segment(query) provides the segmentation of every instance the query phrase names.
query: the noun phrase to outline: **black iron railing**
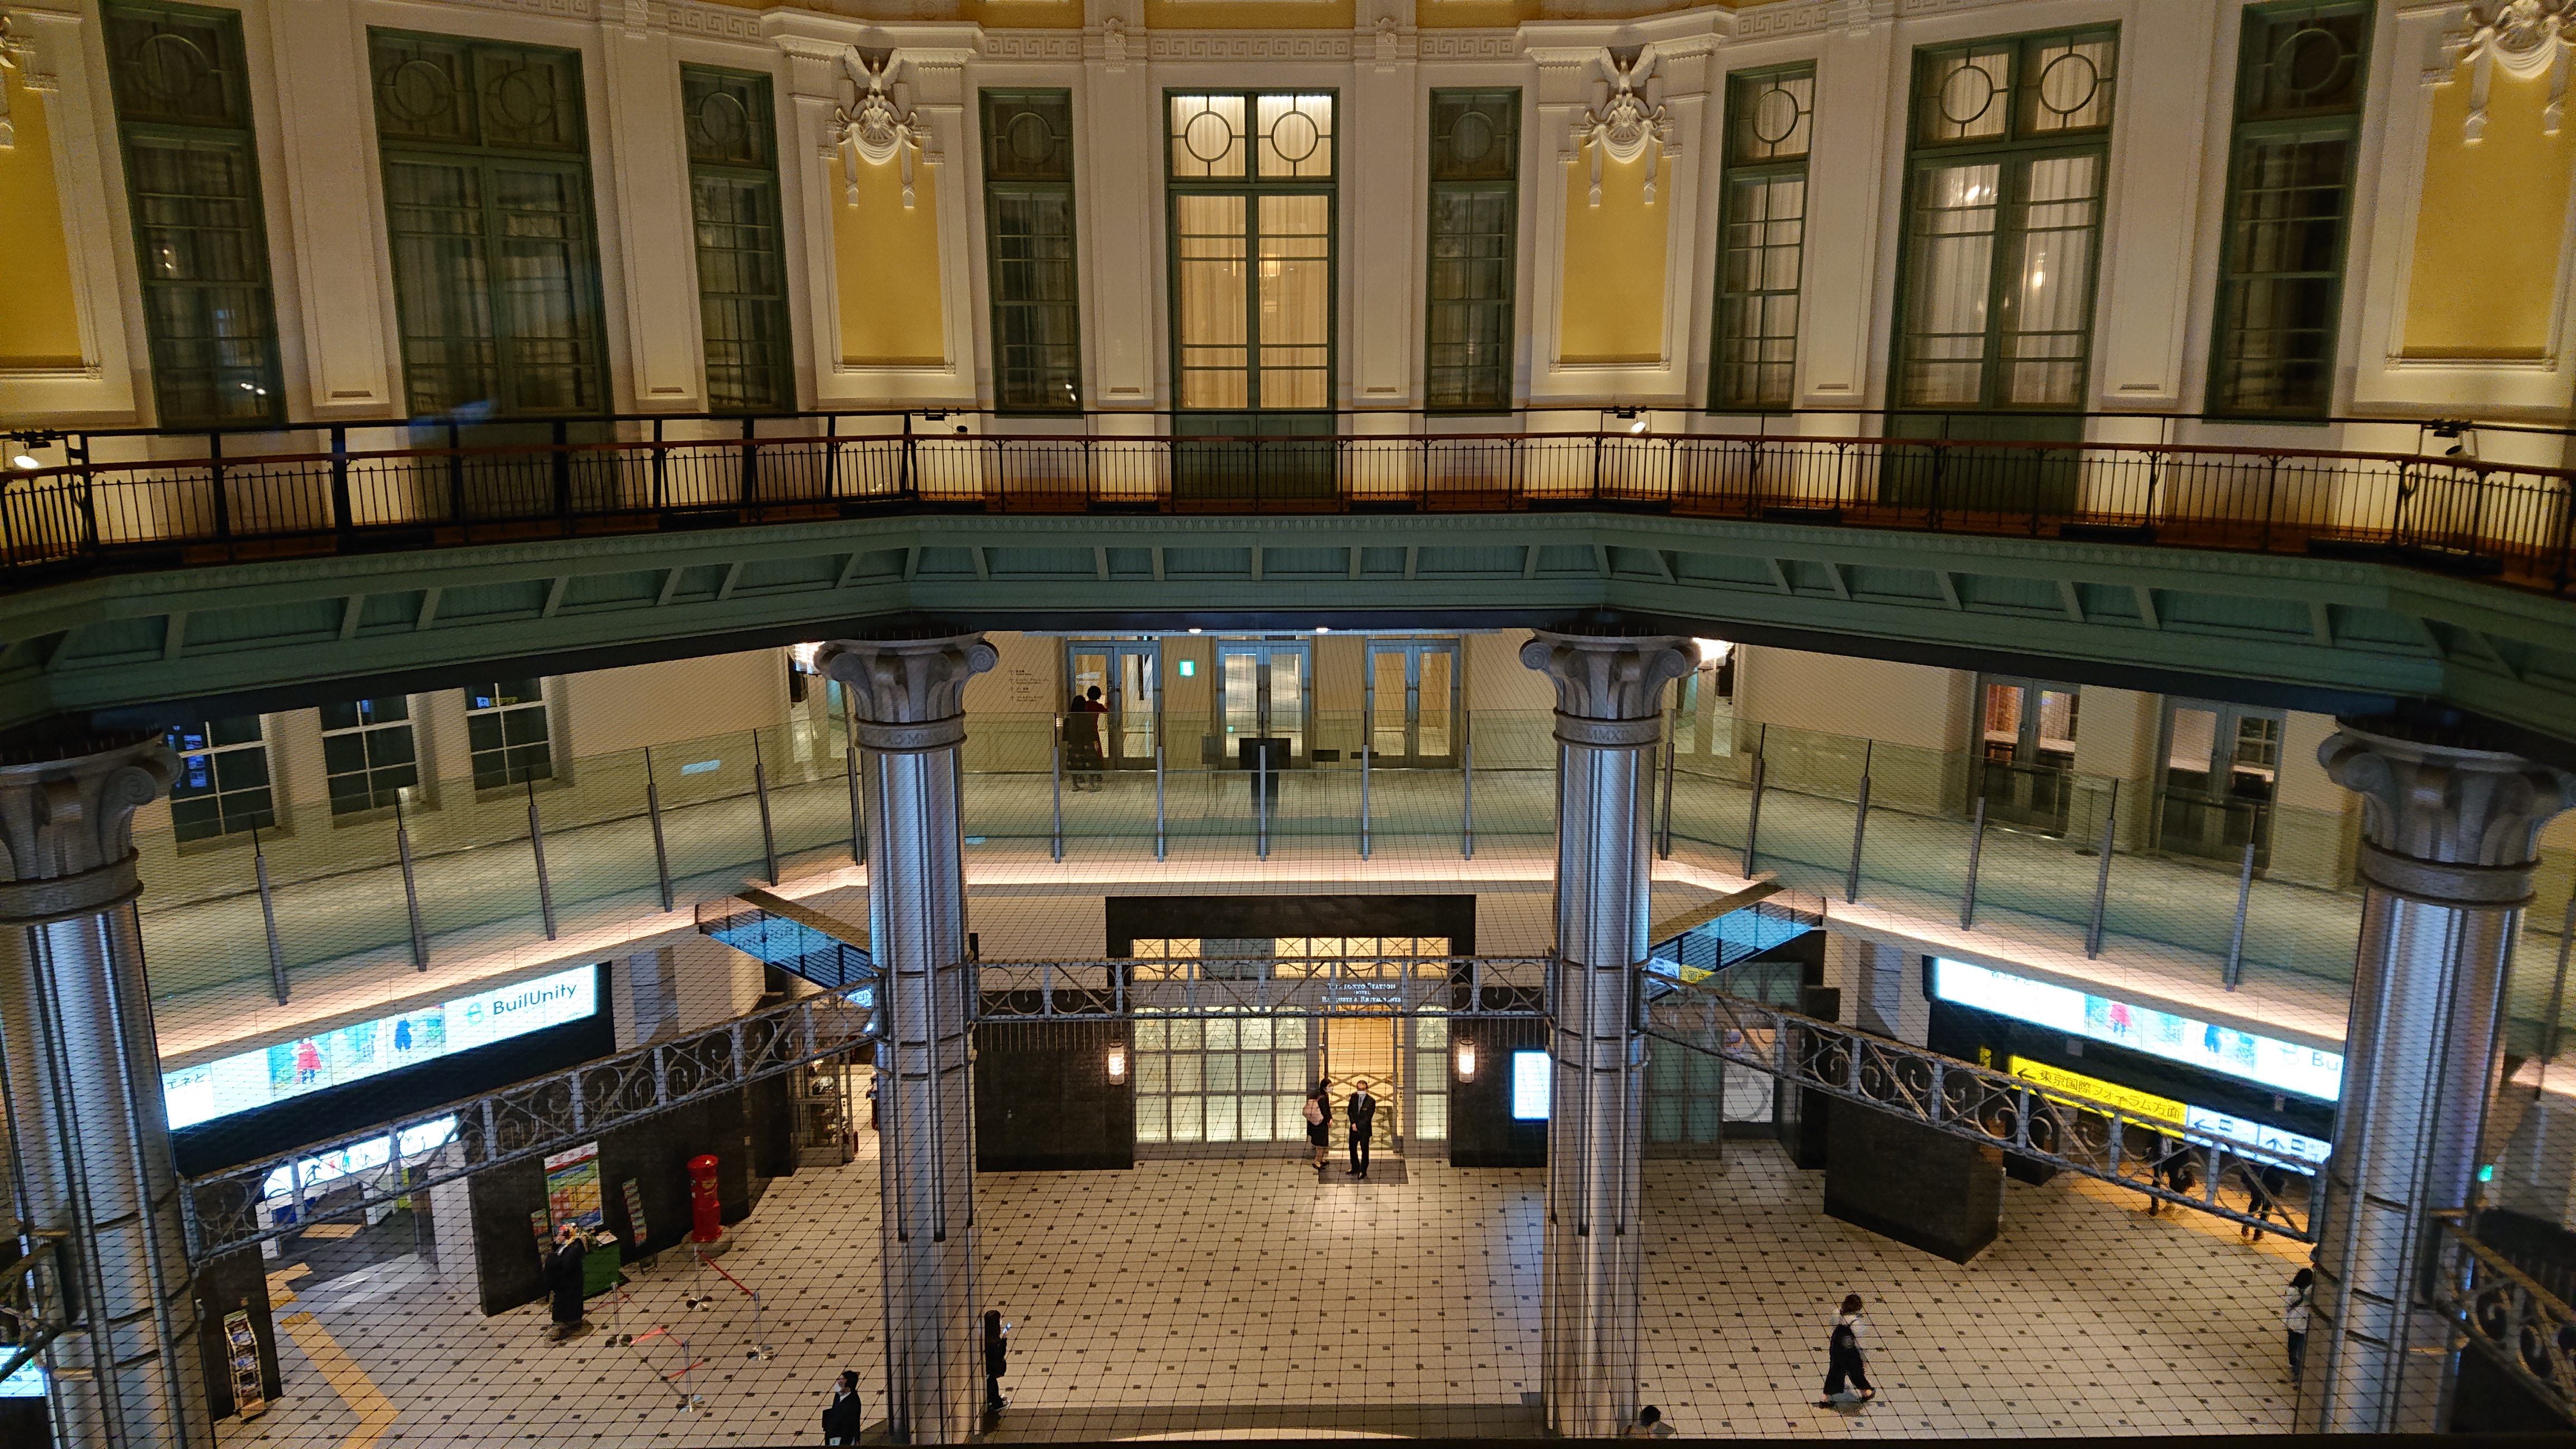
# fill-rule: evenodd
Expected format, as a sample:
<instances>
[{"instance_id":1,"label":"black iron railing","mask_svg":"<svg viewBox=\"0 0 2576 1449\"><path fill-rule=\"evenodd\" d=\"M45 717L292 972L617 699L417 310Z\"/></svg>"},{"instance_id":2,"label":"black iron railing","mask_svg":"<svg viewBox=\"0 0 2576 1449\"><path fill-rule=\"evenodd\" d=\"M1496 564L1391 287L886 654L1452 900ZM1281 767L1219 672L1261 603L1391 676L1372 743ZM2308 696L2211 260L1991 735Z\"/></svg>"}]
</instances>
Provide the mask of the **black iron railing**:
<instances>
[{"instance_id":1,"label":"black iron railing","mask_svg":"<svg viewBox=\"0 0 2576 1449\"><path fill-rule=\"evenodd\" d=\"M1697 517L2373 558L2563 592L2572 580L2570 472L2404 454L2225 447L1612 432L1234 438L888 433L866 436L751 436L295 453L84 463L10 474L0 486L0 575L22 583L67 570L163 567L300 553L425 548L538 536L751 524L905 509L999 513L1301 513L1619 509Z\"/></svg>"}]
</instances>

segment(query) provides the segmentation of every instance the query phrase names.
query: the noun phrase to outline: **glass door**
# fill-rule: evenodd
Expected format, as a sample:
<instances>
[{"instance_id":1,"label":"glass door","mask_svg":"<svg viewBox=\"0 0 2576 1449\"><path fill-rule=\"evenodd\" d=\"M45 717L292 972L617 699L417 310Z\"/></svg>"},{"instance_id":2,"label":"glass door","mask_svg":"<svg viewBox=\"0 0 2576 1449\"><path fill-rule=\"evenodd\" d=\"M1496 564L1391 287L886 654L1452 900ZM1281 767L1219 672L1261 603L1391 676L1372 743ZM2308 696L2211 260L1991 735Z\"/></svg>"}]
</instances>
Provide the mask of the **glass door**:
<instances>
[{"instance_id":1,"label":"glass door","mask_svg":"<svg viewBox=\"0 0 2576 1449\"><path fill-rule=\"evenodd\" d=\"M1256 739L1283 740L1287 763L1294 764L1305 756L1309 686L1311 678L1309 646L1301 642L1220 641L1216 647L1220 716L1223 722L1220 765L1229 766L1244 762L1240 741Z\"/></svg>"},{"instance_id":2,"label":"glass door","mask_svg":"<svg viewBox=\"0 0 2576 1449\"><path fill-rule=\"evenodd\" d=\"M1978 793L1987 803L1988 818L1997 823L2062 835L2067 827L2079 699L2076 686L1990 676L1981 679L1982 718L1981 747L1975 765Z\"/></svg>"},{"instance_id":3,"label":"glass door","mask_svg":"<svg viewBox=\"0 0 2576 1449\"><path fill-rule=\"evenodd\" d=\"M2158 846L2165 851L2237 862L2249 842L2253 843L2257 868L2266 866L2284 719L2282 712L2214 702L2168 699L2164 729L2164 764L2160 786Z\"/></svg>"},{"instance_id":4,"label":"glass door","mask_svg":"<svg viewBox=\"0 0 2576 1449\"><path fill-rule=\"evenodd\" d=\"M1456 721L1459 681L1456 641L1372 641L1367 682L1372 761L1378 767L1454 768L1458 756Z\"/></svg>"},{"instance_id":5,"label":"glass door","mask_svg":"<svg viewBox=\"0 0 2576 1449\"><path fill-rule=\"evenodd\" d=\"M1149 641L1075 641L1068 645L1069 710L1093 716L1103 761L1108 768L1152 769L1159 732L1159 644Z\"/></svg>"}]
</instances>

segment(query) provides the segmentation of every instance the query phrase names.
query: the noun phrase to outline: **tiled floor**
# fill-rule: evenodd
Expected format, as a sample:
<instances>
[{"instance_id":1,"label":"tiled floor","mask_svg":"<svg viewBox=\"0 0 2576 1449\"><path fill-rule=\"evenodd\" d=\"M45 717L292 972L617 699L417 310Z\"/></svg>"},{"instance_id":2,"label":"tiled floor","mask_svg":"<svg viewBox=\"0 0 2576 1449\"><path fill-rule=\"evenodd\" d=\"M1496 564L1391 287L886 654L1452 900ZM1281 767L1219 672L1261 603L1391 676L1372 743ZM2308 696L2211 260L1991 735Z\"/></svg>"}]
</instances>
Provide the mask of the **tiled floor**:
<instances>
[{"instance_id":1,"label":"tiled floor","mask_svg":"<svg viewBox=\"0 0 2576 1449\"><path fill-rule=\"evenodd\" d=\"M2132 1197L2086 1183L2008 1187L2002 1239L1970 1267L1953 1265L1822 1216L1821 1175L1796 1171L1767 1143L1741 1142L1724 1161L1648 1163L1642 1390L1684 1433L1780 1437L2272 1432L2287 1427L2276 1295L2305 1250L2296 1244L2243 1245L2229 1226L2194 1215L2144 1217ZM1000 1440L1161 1436L1512 1435L1536 1432L1542 1178L1536 1171L1454 1170L1426 1151L1401 1182L1320 1185L1302 1163L1272 1159L1143 1163L1130 1173L988 1174L977 1183L985 1296L1018 1324ZM542 1305L483 1320L457 1283L410 1257L338 1277L281 1304L288 1397L260 1422L224 1425L223 1444L328 1449L463 1443L670 1446L812 1442L833 1375L852 1367L881 1412L875 1163L868 1160L775 1183L723 1264L763 1294L764 1322L718 1280L673 1267L639 1280L619 1322L562 1346L541 1342ZM1815 1410L1827 1316L1846 1290L1869 1298L1878 1399L1864 1410ZM678 1331L632 1348L612 1344L615 1328ZM704 1401L690 1412L656 1375L671 1375ZM717 1290L712 1308L684 1307L693 1286Z\"/></svg>"}]
</instances>

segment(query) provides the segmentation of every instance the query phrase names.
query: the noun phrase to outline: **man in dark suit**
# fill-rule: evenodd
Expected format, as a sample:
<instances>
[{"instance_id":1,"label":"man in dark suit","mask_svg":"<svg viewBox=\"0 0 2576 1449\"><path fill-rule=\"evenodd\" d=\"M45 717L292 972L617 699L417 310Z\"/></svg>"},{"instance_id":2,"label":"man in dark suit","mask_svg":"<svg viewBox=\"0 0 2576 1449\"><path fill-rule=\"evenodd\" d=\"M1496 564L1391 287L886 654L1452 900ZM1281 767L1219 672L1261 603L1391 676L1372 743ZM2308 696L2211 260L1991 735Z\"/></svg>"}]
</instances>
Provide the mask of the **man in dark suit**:
<instances>
[{"instance_id":1,"label":"man in dark suit","mask_svg":"<svg viewBox=\"0 0 2576 1449\"><path fill-rule=\"evenodd\" d=\"M1365 1178L1368 1172L1373 1122L1378 1106L1376 1099L1369 1093L1370 1081L1360 1078L1354 1084L1354 1090L1346 1105L1348 1125L1348 1151L1350 1171L1353 1178Z\"/></svg>"},{"instance_id":2,"label":"man in dark suit","mask_svg":"<svg viewBox=\"0 0 2576 1449\"><path fill-rule=\"evenodd\" d=\"M550 1290L552 1321L547 1331L548 1341L560 1341L586 1328L583 1260L587 1251L579 1227L567 1221L557 1227L555 1246L546 1261L546 1281Z\"/></svg>"}]
</instances>

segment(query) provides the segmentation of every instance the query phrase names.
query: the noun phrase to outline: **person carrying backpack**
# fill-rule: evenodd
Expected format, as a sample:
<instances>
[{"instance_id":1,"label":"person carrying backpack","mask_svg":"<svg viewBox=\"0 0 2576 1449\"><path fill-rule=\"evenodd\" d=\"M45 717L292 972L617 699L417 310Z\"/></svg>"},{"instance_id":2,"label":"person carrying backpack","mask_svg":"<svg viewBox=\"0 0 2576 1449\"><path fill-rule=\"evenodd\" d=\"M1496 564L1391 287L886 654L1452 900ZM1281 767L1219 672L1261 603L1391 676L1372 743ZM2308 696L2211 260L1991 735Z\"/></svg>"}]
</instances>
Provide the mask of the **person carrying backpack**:
<instances>
[{"instance_id":1,"label":"person carrying backpack","mask_svg":"<svg viewBox=\"0 0 2576 1449\"><path fill-rule=\"evenodd\" d=\"M1865 1373L1865 1352L1862 1345L1868 1327L1861 1316L1863 1301L1858 1294L1849 1294L1844 1299L1829 1334L1828 1351L1828 1370L1824 1385L1825 1398L1817 1401L1815 1407L1830 1408L1846 1393L1846 1385L1857 1392L1858 1401L1865 1403L1876 1396Z\"/></svg>"}]
</instances>

